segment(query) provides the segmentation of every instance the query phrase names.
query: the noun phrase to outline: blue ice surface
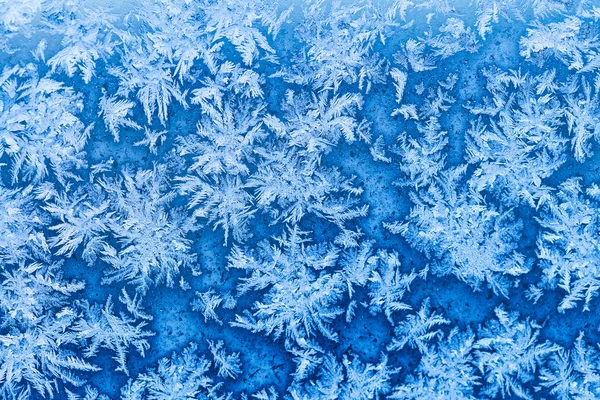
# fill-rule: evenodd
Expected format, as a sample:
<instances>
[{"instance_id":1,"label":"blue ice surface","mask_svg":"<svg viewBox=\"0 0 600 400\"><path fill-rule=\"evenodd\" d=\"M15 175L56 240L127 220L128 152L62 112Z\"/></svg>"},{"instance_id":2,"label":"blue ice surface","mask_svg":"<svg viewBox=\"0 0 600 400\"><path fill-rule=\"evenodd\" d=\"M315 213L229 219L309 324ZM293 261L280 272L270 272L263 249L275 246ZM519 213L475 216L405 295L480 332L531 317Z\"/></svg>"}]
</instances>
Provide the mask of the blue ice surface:
<instances>
[{"instance_id":1,"label":"blue ice surface","mask_svg":"<svg viewBox=\"0 0 600 400\"><path fill-rule=\"evenodd\" d=\"M296 365L283 337L276 338L229 325L241 311L265 300L266 288L242 294L233 310L220 308L218 313L223 323L206 323L201 313L190 308L196 293L212 289L221 294L232 293L249 273L227 268L228 258L234 249L256 249L260 242L279 236L288 228L282 223L272 224L272 217L258 209L250 224L250 237L243 241L225 240L222 228L198 221L198 230L188 233L201 275L182 267L173 287L151 286L143 296L143 311L153 316L147 327L154 334L144 358L131 348L127 358L129 376L115 370L114 355L102 348L92 361L103 370L80 374L108 398L119 398L127 382L156 367L159 360L181 351L192 341L210 358L206 340L225 340L227 352L241 353L242 373L223 384L222 389L233 396L250 395L272 386L283 397L295 383ZM499 17L485 39L479 36L477 53L463 51L442 60L434 59L434 69L418 72L394 58L409 39L421 40L425 31L435 31L447 18L462 18L476 32L476 5L457 4L455 9L445 12L432 9L433 23L426 22L426 6L410 9L404 21L398 20L385 44L376 40L372 51L390 67L403 68L409 74L402 103L418 105L452 73L458 77L451 95L456 99L439 118L441 129L447 132L448 144L444 149L446 170L466 164L466 132L475 118L466 107L469 103L480 104L489 95L482 69L495 66L503 71L514 70L534 77L556 69L556 82L564 83L583 74L599 93L598 68L579 74L558 58L543 54L543 65L525 59L520 53L519 41L534 24L559 22L568 17L589 18L591 30L597 31L597 17L586 17L572 5L546 18L535 17L529 8L510 19ZM549 286L536 304L526 297L526 289L545 280L539 263L540 209L524 204L509 204L492 192L485 192L486 203L511 210L524 224L516 250L532 263L530 271L513 280L508 296L498 295L483 282L477 291L453 274L441 275L429 272L426 279L416 278L402 300L416 312L427 297L433 311L443 314L449 322L432 341L432 346L448 336L452 328L476 331L494 319L497 306L540 324L538 343L549 342L570 350L582 331L591 347L599 342L597 300L592 294L589 312L582 311L582 304L561 314L557 309L565 292ZM172 101L164 127L154 115L151 128L166 131L165 141L153 155L146 147L132 145L143 139L143 131L123 127L117 144L98 113L102 89L113 95L119 89L119 81L107 70L120 66L119 52L98 60L93 79L87 84L80 76L51 71L43 61L33 60L31 52L42 38L47 39L46 60L62 48L59 35L33 23L28 35L4 27L9 47L0 54L0 67L4 69L35 63L38 75L57 80L83 96L84 108L77 116L86 126L96 123L83 151L89 166L113 159L111 174L127 169L150 169L159 164L184 165L183 170L170 173L168 185L174 191L181 173L189 166L191 158L177 153L176 138L193 134L203 113L198 104L185 107ZM413 205L410 187L394 184L404 178L398 167L405 160L395 156L390 164L372 159L371 144L361 140L350 143L342 139L323 154L316 169L332 168L347 176L354 176L364 191L360 196L361 202L369 205L368 214L353 221L363 234L361 241L373 241L372 248L398 252L401 272L419 271L437 261L415 248L404 236L385 230L384 222L407 221ZM343 314L332 321L330 329L338 334L337 342L318 335L314 339L323 354L331 354L340 362L345 355L354 354L363 362L377 364L382 353L388 354L388 365L400 369L390 377L389 388L366 398L384 398L410 380L408 375L415 375L424 352L406 346L400 351L387 351L395 330L383 313L372 313L360 303L351 322L346 322ZM264 105L268 113L283 120L288 118L281 108L288 89L301 93L320 93L319 88L288 82L274 74L281 68L292 67L301 62L293 57L306 52L306 44L298 39L298 29L308 18L302 11L307 5L294 4L295 8L275 40L267 35L280 63L258 62L250 68L263 77ZM387 74L383 83L374 83L369 93L359 90L355 82L341 84L337 96L359 93L364 104L352 117L370 121L372 140L382 136L388 151L404 131L410 138L420 137L414 121L390 114L396 107L394 85ZM63 264L65 278L85 281L86 285L79 298L104 304L110 295L115 301L124 286L133 293L135 288L123 282L101 283L106 263L100 258L90 265L83 260L81 247ZM565 162L543 182L555 193L561 183L572 177L581 177L581 185L586 188L597 182L598 151L583 162L575 160L569 141L564 148ZM311 232L311 243L319 244L333 241L339 232L333 224L312 214L299 220L298 229ZM556 398L549 388L541 386L539 371L552 367L546 354L522 385L532 398ZM3 154L2 186L25 191L27 179L10 180L14 161L8 153ZM488 371L481 371L471 398L528 398L511 392L487 395L482 388ZM218 61L242 65L244 61L231 42L224 38ZM212 73L197 60L197 78L181 81L182 91L198 89ZM131 119L145 126L146 117L134 94L129 96L135 105ZM6 306L1 306L0 315L8 321L0 326L0 336L14 335ZM177 194L168 207L182 207L192 218L186 195ZM14 384L30 388L27 397L39 398L41 393L28 383L13 376ZM49 20L54 18L49 6L63 7L52 0L44 3L45 11L35 10ZM369 288L358 287L353 298L368 303ZM49 240L57 233L49 227L58 221L49 217L42 230ZM323 364L316 364L304 384L321 377ZM86 184L88 170L74 171L83 179L71 181L72 188ZM54 398L67 398L64 389L82 391L60 382ZM4 397L14 394L5 375L0 377ZM557 133L570 141L568 125L563 119ZM345 293L336 305L345 311L351 300ZM326 1L321 14L311 18L328 18L332 13ZM65 189L51 173L44 181ZM148 27L143 24L138 33L130 28L132 35L146 36ZM192 288L184 291L177 283L182 276ZM468 165L465 180L474 175L477 165ZM401 321L409 312L394 312L394 320ZM6 117L1 117L0 133L7 132ZM6 262L1 271L10 272L17 267ZM84 357L82 350L73 344L74 354ZM168 2L156 2L157 9L169 7ZM249 162L251 175L261 168ZM598 132L600 114L592 115ZM598 45L585 56L597 55ZM178 6L190 7L191 2L180 1ZM61 259L53 247L50 257ZM351 394L339 392L339 397L353 398ZM600 399L598 385L591 391ZM120 246L113 236L108 244ZM272 140L286 143L286 136ZM279 12L288 7L281 2ZM594 139L591 149L598 150ZM356 2L362 8L368 2Z\"/></svg>"}]
</instances>

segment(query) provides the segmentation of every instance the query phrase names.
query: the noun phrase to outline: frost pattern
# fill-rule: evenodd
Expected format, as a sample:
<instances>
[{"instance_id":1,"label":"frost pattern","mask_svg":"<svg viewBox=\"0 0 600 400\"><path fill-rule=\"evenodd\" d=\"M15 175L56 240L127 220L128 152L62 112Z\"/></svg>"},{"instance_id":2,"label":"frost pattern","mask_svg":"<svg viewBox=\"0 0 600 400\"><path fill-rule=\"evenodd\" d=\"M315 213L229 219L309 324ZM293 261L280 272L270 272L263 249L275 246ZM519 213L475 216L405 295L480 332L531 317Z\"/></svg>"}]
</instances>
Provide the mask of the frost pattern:
<instances>
[{"instance_id":1,"label":"frost pattern","mask_svg":"<svg viewBox=\"0 0 600 400\"><path fill-rule=\"evenodd\" d=\"M594 1L530 0L453 2L422 0L304 0L297 2L253 0L138 0L101 4L80 0L0 0L0 397L4 399L133 400L176 399L312 400L317 399L600 399L597 306L600 278L598 151L600 133L600 8Z\"/></svg>"}]
</instances>

